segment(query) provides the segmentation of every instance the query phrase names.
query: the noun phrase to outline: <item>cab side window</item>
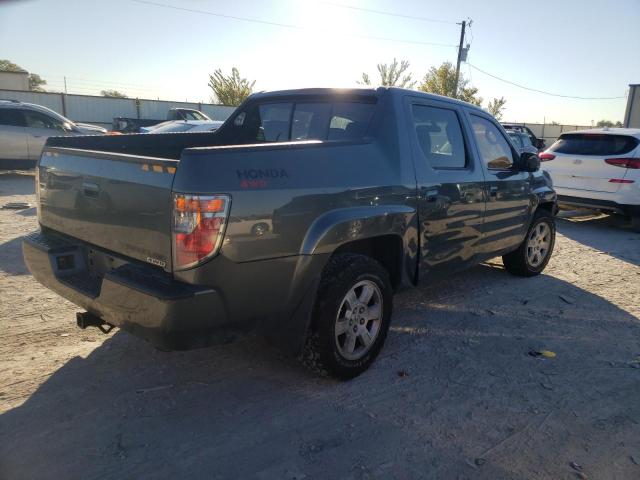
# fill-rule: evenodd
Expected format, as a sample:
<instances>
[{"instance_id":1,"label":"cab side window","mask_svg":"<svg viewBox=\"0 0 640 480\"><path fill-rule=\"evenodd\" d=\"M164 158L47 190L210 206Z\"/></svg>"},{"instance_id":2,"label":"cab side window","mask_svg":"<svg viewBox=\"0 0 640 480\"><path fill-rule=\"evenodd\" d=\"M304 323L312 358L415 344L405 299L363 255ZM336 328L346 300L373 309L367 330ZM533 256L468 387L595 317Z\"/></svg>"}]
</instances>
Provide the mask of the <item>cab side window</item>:
<instances>
[{"instance_id":1,"label":"cab side window","mask_svg":"<svg viewBox=\"0 0 640 480\"><path fill-rule=\"evenodd\" d=\"M21 111L17 109L6 108L2 108L0 111L0 125L12 126L25 127L25 122L24 117Z\"/></svg>"},{"instance_id":2,"label":"cab side window","mask_svg":"<svg viewBox=\"0 0 640 480\"><path fill-rule=\"evenodd\" d=\"M447 109L415 104L412 107L412 114L415 131L420 148L427 162L435 169L466 168L466 153L464 140L459 120L455 111Z\"/></svg>"},{"instance_id":3,"label":"cab side window","mask_svg":"<svg viewBox=\"0 0 640 480\"><path fill-rule=\"evenodd\" d=\"M64 127L62 122L55 118L36 111L25 110L24 113L26 121L26 126L30 128L43 128L64 131Z\"/></svg>"},{"instance_id":4,"label":"cab side window","mask_svg":"<svg viewBox=\"0 0 640 480\"><path fill-rule=\"evenodd\" d=\"M473 133L480 151L480 155L487 168L503 170L509 169L513 166L514 160L512 150L507 140L496 126L490 121L482 117L470 114Z\"/></svg>"}]
</instances>

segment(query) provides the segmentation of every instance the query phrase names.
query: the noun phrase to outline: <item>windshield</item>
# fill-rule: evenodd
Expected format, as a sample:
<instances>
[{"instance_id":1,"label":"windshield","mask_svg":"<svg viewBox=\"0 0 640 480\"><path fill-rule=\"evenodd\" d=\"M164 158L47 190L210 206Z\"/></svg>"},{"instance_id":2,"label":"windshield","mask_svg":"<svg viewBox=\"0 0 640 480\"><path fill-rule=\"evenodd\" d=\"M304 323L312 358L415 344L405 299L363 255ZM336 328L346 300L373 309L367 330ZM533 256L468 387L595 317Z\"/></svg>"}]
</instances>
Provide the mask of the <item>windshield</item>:
<instances>
[{"instance_id":1,"label":"windshield","mask_svg":"<svg viewBox=\"0 0 640 480\"><path fill-rule=\"evenodd\" d=\"M71 125L71 126L75 126L75 122L65 117L51 109L48 108L40 105L39 105L33 110L40 111L49 115L50 115L59 121L63 123L67 123Z\"/></svg>"},{"instance_id":2,"label":"windshield","mask_svg":"<svg viewBox=\"0 0 640 480\"><path fill-rule=\"evenodd\" d=\"M520 134L519 134L515 132L508 132L509 135L512 140L516 145L517 147L522 148L523 146L523 142Z\"/></svg>"},{"instance_id":3,"label":"windshield","mask_svg":"<svg viewBox=\"0 0 640 480\"><path fill-rule=\"evenodd\" d=\"M211 120L206 115L201 112L193 110L182 111L182 117L186 120Z\"/></svg>"}]
</instances>

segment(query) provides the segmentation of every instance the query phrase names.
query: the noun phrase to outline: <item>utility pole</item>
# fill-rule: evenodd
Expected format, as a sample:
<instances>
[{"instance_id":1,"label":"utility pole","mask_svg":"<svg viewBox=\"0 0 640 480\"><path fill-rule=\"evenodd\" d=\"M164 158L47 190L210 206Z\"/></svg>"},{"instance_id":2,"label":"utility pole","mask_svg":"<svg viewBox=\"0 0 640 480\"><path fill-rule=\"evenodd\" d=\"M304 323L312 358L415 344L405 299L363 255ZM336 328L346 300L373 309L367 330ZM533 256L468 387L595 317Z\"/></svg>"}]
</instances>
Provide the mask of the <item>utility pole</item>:
<instances>
[{"instance_id":1,"label":"utility pole","mask_svg":"<svg viewBox=\"0 0 640 480\"><path fill-rule=\"evenodd\" d=\"M458 88L460 68L460 64L462 60L463 50L463 44L465 35L466 25L466 21L462 21L461 26L461 31L458 52L456 70L455 77L455 81L454 98L458 98Z\"/></svg>"},{"instance_id":2,"label":"utility pole","mask_svg":"<svg viewBox=\"0 0 640 480\"><path fill-rule=\"evenodd\" d=\"M64 84L65 94L69 93L67 91L67 85L66 76L62 77L64 78Z\"/></svg>"}]
</instances>

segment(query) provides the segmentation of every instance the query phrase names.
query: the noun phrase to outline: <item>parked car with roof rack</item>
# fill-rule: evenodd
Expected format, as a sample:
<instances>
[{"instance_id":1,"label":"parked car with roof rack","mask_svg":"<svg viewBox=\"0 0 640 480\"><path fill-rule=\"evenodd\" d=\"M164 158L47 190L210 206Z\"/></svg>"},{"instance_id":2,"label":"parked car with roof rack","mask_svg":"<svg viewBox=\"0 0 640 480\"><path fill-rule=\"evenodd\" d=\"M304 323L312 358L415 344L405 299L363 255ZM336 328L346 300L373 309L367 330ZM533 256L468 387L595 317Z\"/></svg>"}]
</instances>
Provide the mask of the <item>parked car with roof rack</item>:
<instances>
[{"instance_id":1,"label":"parked car with roof rack","mask_svg":"<svg viewBox=\"0 0 640 480\"><path fill-rule=\"evenodd\" d=\"M599 128L562 134L552 146L539 155L544 169L551 175L560 203L566 205L591 208L626 215L631 218L634 229L640 230L640 129L614 128Z\"/></svg>"},{"instance_id":2,"label":"parked car with roof rack","mask_svg":"<svg viewBox=\"0 0 640 480\"><path fill-rule=\"evenodd\" d=\"M48 108L39 105L12 100L0 100L0 168L32 168L40 157L43 147L48 137L55 136L100 135L107 133L106 128L83 123L76 123Z\"/></svg>"}]
</instances>

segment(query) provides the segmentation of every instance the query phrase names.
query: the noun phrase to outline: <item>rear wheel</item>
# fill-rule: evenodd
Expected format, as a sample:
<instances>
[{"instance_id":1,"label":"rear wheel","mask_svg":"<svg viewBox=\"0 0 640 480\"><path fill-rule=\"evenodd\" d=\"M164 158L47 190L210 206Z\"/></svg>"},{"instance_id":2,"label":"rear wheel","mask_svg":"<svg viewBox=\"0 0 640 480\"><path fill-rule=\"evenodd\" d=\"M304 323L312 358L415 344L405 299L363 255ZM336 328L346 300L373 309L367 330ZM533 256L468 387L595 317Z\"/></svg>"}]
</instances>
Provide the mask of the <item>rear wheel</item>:
<instances>
[{"instance_id":1,"label":"rear wheel","mask_svg":"<svg viewBox=\"0 0 640 480\"><path fill-rule=\"evenodd\" d=\"M322 375L330 375L343 379L350 379L365 371L374 361L383 346L389 327L392 310L392 289L387 271L375 260L367 256L352 254L337 254L330 260L323 273L314 309L311 328L302 355L302 362L315 372Z\"/></svg>"},{"instance_id":2,"label":"rear wheel","mask_svg":"<svg viewBox=\"0 0 640 480\"><path fill-rule=\"evenodd\" d=\"M550 213L544 210L538 210L535 214L533 220L523 241L518 249L502 257L504 265L506 270L515 275L528 277L540 274L544 269L548 263L552 254L555 242L555 235L556 231L554 218Z\"/></svg>"}]
</instances>

